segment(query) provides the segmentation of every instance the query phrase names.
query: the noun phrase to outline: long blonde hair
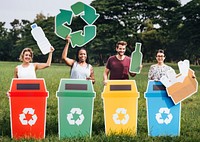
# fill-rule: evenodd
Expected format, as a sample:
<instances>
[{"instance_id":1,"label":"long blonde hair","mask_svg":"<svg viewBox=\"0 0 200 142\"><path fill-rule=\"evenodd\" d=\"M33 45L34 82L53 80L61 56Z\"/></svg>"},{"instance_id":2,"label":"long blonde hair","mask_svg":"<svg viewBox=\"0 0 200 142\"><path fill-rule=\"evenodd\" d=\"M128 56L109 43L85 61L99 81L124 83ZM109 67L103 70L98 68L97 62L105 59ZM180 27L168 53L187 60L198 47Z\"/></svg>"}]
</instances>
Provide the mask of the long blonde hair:
<instances>
[{"instance_id":1,"label":"long blonde hair","mask_svg":"<svg viewBox=\"0 0 200 142\"><path fill-rule=\"evenodd\" d=\"M31 54L31 61L32 63L33 56L33 52L31 48L24 48L21 53L19 59L21 61L23 61L24 53L26 52L30 52Z\"/></svg>"}]
</instances>

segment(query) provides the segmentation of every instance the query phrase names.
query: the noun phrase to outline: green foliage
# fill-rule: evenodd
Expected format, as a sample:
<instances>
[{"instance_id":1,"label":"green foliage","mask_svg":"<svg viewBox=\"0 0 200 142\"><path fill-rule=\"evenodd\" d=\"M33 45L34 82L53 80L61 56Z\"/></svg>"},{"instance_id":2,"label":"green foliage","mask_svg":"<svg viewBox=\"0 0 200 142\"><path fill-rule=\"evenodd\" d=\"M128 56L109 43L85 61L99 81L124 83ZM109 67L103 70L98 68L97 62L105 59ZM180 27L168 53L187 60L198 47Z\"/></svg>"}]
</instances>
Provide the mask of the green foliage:
<instances>
[{"instance_id":1,"label":"green foliage","mask_svg":"<svg viewBox=\"0 0 200 142\"><path fill-rule=\"evenodd\" d=\"M193 64L195 64L199 65L200 53L200 46L199 48L200 40L200 26L199 28L200 20L200 1L198 0L193 0L186 5L181 8L182 14L184 15L184 19L182 23L181 27L178 31L178 38L176 42L178 45L179 43L179 48L177 48L179 55L180 56L182 56L182 58L187 58L191 60ZM176 57L171 57L174 58Z\"/></svg>"},{"instance_id":2,"label":"green foliage","mask_svg":"<svg viewBox=\"0 0 200 142\"><path fill-rule=\"evenodd\" d=\"M183 6L182 7L179 0L167 0L163 1L157 0L145 0L141 1L135 0L100 0L102 1L95 0L90 4L97 10L95 11L101 15L94 24L97 26L97 34L95 38L84 46L88 51L90 60L92 64L103 66L109 56L116 54L115 47L116 42L120 40L124 40L128 42L127 51L126 53L129 57L135 46L135 42L141 42L142 46L143 58L145 62L151 62L153 61L156 50L161 48L166 50L167 58L167 62L176 62L185 59L189 59L192 64L199 64L200 56L199 43L200 45L199 31L200 17L199 19L200 12L199 7L200 3L199 0L194 0ZM31 30L30 25L36 22L40 26L42 27L47 37L54 48L56 49L53 56L53 62L61 62L61 57L66 41L56 36L54 32L55 29L54 24L55 17L48 17L39 12L33 22L26 20L22 20L20 21L16 19L11 23L12 28L8 30L4 27L6 23L2 22L0 24L0 31L1 35L0 40L0 61L17 61L22 48L29 47L33 49L36 61L45 61L47 56L43 56L36 43L31 35ZM73 18L72 23L70 27L73 31L82 30L86 24L79 16ZM68 55L70 58L74 58L77 48L73 49L70 49Z\"/></svg>"},{"instance_id":3,"label":"green foliage","mask_svg":"<svg viewBox=\"0 0 200 142\"><path fill-rule=\"evenodd\" d=\"M94 89L96 93L96 97L94 103L93 121L92 132L92 137L74 138L66 138L61 141L74 142L78 141L82 142L89 141L87 142L102 141L111 142L134 141L165 141L163 142L173 141L177 142L182 141L199 141L200 137L199 135L200 127L199 125L200 121L200 110L199 112L200 99L198 93L195 94L182 102L181 108L181 132L179 137L148 137L147 126L146 101L144 97L144 93L147 87L147 76L149 68L151 64L144 63L142 70L140 74L135 77L130 79L135 79L137 84L137 88L140 93L140 96L138 100L138 110L137 131L137 135L133 136L121 134L115 134L108 136L105 135L104 119L103 108L103 101L101 97L101 94L103 90L103 75L104 67L94 67L96 81L94 85ZM46 138L40 141L46 142L53 141L59 141L58 134L58 102L56 96L56 92L58 88L61 78L69 78L69 74L70 68L63 64L53 64L52 66L46 69L37 71L37 77L45 79L47 89L49 92L49 97L47 100L46 128ZM13 72L16 65L21 64L18 62L0 62L0 74L1 74L0 78L1 82L0 89L0 133L0 141L17 141L11 139L10 131L11 133L10 124L10 118L9 101L5 93L9 90L11 81L13 76ZM200 82L200 66L190 66L195 72L198 82ZM178 69L177 65L173 64L168 64L176 70L176 73L178 73ZM32 139L31 140L23 139L19 141L28 141L32 142L37 141ZM197 88L200 89L200 87Z\"/></svg>"},{"instance_id":4,"label":"green foliage","mask_svg":"<svg viewBox=\"0 0 200 142\"><path fill-rule=\"evenodd\" d=\"M178 1L174 0L161 1L157 0L150 1L144 0L145 1L130 0L118 1L120 0L111 1L103 0L101 1L96 1L92 2L92 6L94 6L100 14L101 18L96 22L99 30L98 36L103 35L101 39L105 39L108 42L103 41L100 45L105 48L109 45L109 47L114 47L115 43L119 40L124 40L128 42L128 47L127 54L129 55L134 50L135 42L142 42L143 46L142 47L142 51L144 54L144 61L152 61L152 56L154 56L155 51L160 48L167 49L167 46L171 39L171 34L173 33L180 21L180 17L173 16L177 14L176 10L180 7L180 3ZM110 52L111 54L115 54L115 52Z\"/></svg>"}]
</instances>

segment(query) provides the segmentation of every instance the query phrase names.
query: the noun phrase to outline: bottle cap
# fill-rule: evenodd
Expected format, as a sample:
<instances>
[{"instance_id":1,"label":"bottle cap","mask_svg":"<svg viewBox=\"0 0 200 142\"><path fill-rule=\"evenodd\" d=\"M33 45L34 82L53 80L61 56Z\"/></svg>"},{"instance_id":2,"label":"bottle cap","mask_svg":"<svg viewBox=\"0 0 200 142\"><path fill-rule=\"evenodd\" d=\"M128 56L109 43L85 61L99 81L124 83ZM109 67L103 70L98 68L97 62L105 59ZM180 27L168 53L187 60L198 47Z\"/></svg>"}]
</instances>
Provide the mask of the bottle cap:
<instances>
[{"instance_id":1,"label":"bottle cap","mask_svg":"<svg viewBox=\"0 0 200 142\"><path fill-rule=\"evenodd\" d=\"M31 25L32 30L33 29L37 27L37 24L35 23Z\"/></svg>"}]
</instances>

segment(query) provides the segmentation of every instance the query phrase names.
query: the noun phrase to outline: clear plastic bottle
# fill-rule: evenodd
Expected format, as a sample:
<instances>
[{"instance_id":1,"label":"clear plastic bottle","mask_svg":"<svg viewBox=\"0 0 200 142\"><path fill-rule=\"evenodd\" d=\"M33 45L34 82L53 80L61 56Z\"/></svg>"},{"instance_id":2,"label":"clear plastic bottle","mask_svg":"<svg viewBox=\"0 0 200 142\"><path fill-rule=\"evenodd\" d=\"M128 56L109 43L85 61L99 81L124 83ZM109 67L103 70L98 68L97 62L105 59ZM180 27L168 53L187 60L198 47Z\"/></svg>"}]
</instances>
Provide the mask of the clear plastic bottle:
<instances>
[{"instance_id":1,"label":"clear plastic bottle","mask_svg":"<svg viewBox=\"0 0 200 142\"><path fill-rule=\"evenodd\" d=\"M139 43L137 42L135 46L135 51L132 52L131 57L130 69L128 70L132 73L136 73L139 74L140 72L140 67L142 64L142 60L143 56L141 50L141 43Z\"/></svg>"},{"instance_id":2,"label":"clear plastic bottle","mask_svg":"<svg viewBox=\"0 0 200 142\"><path fill-rule=\"evenodd\" d=\"M50 52L51 46L50 42L49 41L46 37L44 32L41 27L37 26L37 24L35 23L31 25L32 31L31 29L31 33L34 39L36 40L37 44L39 47L41 51L44 55Z\"/></svg>"}]
</instances>

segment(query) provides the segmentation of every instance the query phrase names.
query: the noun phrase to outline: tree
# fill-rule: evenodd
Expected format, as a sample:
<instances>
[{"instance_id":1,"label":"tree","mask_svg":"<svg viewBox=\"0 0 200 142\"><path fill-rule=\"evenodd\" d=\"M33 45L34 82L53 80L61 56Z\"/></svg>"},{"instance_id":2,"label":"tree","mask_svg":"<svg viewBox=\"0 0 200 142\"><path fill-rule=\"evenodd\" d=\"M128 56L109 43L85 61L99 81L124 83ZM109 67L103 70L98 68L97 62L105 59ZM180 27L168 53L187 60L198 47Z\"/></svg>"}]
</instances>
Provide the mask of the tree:
<instances>
[{"instance_id":1,"label":"tree","mask_svg":"<svg viewBox=\"0 0 200 142\"><path fill-rule=\"evenodd\" d=\"M21 50L26 47L32 48L34 53L34 60L38 62L41 62L46 61L48 55L46 55L44 56L41 52L36 42L32 36L31 33L31 26L34 22L35 23L42 28L44 32L46 37L47 37L51 44L56 50L54 52L53 61L59 62L60 58L58 58L62 55L59 55L61 51L57 47L57 46L60 47L60 43L62 43L57 39L59 39L54 33L54 17L47 17L40 13L41 14L37 14L35 20L32 22L26 21L22 21L23 23L23 27L21 27L21 37L18 41L16 45L18 49L14 51L19 53L17 54L20 54Z\"/></svg>"},{"instance_id":2,"label":"tree","mask_svg":"<svg viewBox=\"0 0 200 142\"><path fill-rule=\"evenodd\" d=\"M165 0L167 1L153 0L150 1L148 0L139 1L135 0L117 0L113 1L109 0L103 0L99 1L93 1L92 6L96 8L97 12L102 16L97 20L98 34L97 38L95 39L93 43L96 41L97 46L95 49L93 46L93 50L100 55L105 56L102 58L106 58L110 53L110 55L114 54L114 48L115 43L119 40L126 40L128 43L128 47L127 54L129 55L134 49L135 42L143 42L142 50L145 56L144 57L147 61L149 58L149 56L154 56L152 51L156 52L155 49L162 48L166 49L167 48L166 44L171 40L170 36L171 38L172 29L176 28L179 21L177 23L172 19L177 19L176 15L176 11L180 6L180 2L176 0ZM151 29L145 30L150 25L145 25L148 19L152 24ZM154 44L157 43L159 47ZM97 39L101 37L101 40ZM109 50L110 47L113 50ZM154 26L157 25L157 28ZM103 54L108 53L105 55Z\"/></svg>"},{"instance_id":3,"label":"tree","mask_svg":"<svg viewBox=\"0 0 200 142\"><path fill-rule=\"evenodd\" d=\"M109 56L116 54L115 47L116 42L120 40L124 40L128 42L126 55L130 55L134 48L136 42L142 42L143 61L150 62L154 60L156 50L160 48L166 50L167 57L167 61L178 61L182 59L189 59L192 63L199 64L200 52L199 48L200 30L199 26L200 22L200 0L194 0L181 7L180 0L167 0L163 1L157 0L145 0L141 1L135 0L100 0L102 1L93 0L91 4L100 15L97 21L93 24L97 26L97 34L95 38L84 46L87 50L92 64L104 65L104 64ZM0 21L0 31L1 35L0 42L0 60L12 60L16 61L22 49L26 47L31 47L34 51L34 60L39 61L45 61L47 57L42 54L31 34L31 24L36 23L43 29L47 37L56 50L54 51L53 62L61 62L61 55L66 41L56 36L54 32L55 30L54 23L55 17L48 17L39 12L33 22L26 20L22 20L20 21L16 19L11 23L12 28L9 30L4 27L5 23ZM70 27L73 31L82 30L86 23L79 17L73 17L72 23ZM76 47L75 49L69 49L69 57L75 58Z\"/></svg>"},{"instance_id":4,"label":"tree","mask_svg":"<svg viewBox=\"0 0 200 142\"><path fill-rule=\"evenodd\" d=\"M21 37L20 21L18 19L14 19L13 22L10 23L12 27L7 34L6 42L4 43L6 43L5 47L6 49L4 51L4 56L5 60L10 61L16 60L17 58L15 54L14 53L14 52L16 48L16 44L17 42Z\"/></svg>"},{"instance_id":5,"label":"tree","mask_svg":"<svg viewBox=\"0 0 200 142\"><path fill-rule=\"evenodd\" d=\"M9 46L8 39L7 41L8 35L8 30L3 26L5 26L5 22L0 22L0 36L1 34L0 41L0 60L4 61L8 59L6 55L4 54L8 52L7 50L7 46Z\"/></svg>"},{"instance_id":6,"label":"tree","mask_svg":"<svg viewBox=\"0 0 200 142\"><path fill-rule=\"evenodd\" d=\"M200 26L199 28L200 22L200 0L193 0L182 7L180 10L183 15L182 16L183 21L178 33L177 43L182 46L179 47L179 51L181 54L182 59L189 59L191 62L192 63L199 65L200 57Z\"/></svg>"}]
</instances>

